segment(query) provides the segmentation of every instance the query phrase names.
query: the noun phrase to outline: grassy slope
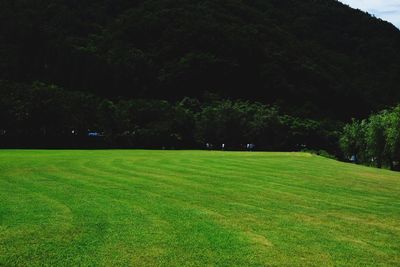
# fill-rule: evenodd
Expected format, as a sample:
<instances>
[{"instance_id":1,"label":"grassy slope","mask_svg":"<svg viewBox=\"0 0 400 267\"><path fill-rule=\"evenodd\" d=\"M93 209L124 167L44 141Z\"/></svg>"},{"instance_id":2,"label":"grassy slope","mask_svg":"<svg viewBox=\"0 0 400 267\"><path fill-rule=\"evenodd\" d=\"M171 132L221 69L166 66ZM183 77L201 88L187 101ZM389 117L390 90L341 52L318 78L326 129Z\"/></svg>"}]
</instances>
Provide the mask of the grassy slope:
<instances>
[{"instance_id":1,"label":"grassy slope","mask_svg":"<svg viewBox=\"0 0 400 267\"><path fill-rule=\"evenodd\" d=\"M398 265L400 261L400 174L387 171L346 164L302 153L247 153L180 151L12 151L2 150L0 156L0 265L37 265L41 264L62 265L196 265L314 265L318 266L341 265Z\"/></svg>"}]
</instances>

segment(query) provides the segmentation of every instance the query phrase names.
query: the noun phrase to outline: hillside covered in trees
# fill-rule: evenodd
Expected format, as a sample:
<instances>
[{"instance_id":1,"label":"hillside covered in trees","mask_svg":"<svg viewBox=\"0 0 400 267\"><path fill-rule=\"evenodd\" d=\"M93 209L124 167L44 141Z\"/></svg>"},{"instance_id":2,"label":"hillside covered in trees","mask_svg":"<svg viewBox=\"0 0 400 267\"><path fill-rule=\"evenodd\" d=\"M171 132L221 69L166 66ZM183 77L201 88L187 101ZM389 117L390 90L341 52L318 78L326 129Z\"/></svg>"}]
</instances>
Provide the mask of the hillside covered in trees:
<instances>
[{"instance_id":1,"label":"hillside covered in trees","mask_svg":"<svg viewBox=\"0 0 400 267\"><path fill-rule=\"evenodd\" d=\"M362 164L399 168L400 135L398 130L399 112L394 107L400 103L400 30L390 24L361 11L352 9L336 0L162 0L43 0L37 1L8 0L0 2L0 147L67 147L90 148L108 147L135 148L219 148L242 150L254 143L256 150L283 151L310 150L348 160L353 158Z\"/></svg>"},{"instance_id":2,"label":"hillside covered in trees","mask_svg":"<svg viewBox=\"0 0 400 267\"><path fill-rule=\"evenodd\" d=\"M0 2L0 80L29 84L35 81L56 85L70 91L84 91L102 97L113 99L125 98L160 99L175 101L182 99L186 96L202 100L206 95L215 94L222 98L241 99L276 105L289 114L316 119L327 118L345 121L353 117L364 117L375 111L394 105L400 101L400 31L392 25L350 8L334 0L208 0L203 1L183 0L50 0L33 1L19 0L6 0Z\"/></svg>"}]
</instances>

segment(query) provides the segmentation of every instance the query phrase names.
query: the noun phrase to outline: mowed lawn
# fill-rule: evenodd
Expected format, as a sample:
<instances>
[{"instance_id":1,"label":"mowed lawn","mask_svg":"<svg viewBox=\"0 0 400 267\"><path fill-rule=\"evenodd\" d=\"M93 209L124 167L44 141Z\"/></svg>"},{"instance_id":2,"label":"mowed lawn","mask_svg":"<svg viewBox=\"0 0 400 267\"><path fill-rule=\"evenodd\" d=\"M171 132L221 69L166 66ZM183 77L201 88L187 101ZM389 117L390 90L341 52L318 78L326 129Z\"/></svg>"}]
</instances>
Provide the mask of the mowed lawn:
<instances>
[{"instance_id":1,"label":"mowed lawn","mask_svg":"<svg viewBox=\"0 0 400 267\"><path fill-rule=\"evenodd\" d=\"M342 163L304 153L255 153L233 152L117 150L104 151L37 150L0 150L0 266L244 266L400 266L400 173Z\"/></svg>"}]
</instances>

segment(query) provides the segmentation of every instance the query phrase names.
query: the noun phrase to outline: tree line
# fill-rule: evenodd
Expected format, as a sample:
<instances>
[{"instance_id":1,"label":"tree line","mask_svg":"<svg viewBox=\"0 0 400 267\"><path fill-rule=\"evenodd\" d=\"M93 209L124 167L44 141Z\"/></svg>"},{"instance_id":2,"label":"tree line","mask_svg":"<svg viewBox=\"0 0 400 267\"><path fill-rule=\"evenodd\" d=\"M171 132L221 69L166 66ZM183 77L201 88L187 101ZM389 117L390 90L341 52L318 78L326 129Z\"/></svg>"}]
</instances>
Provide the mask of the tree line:
<instances>
[{"instance_id":1,"label":"tree line","mask_svg":"<svg viewBox=\"0 0 400 267\"><path fill-rule=\"evenodd\" d=\"M255 150L270 151L310 151L344 160L381 168L385 167L399 171L400 153L400 105L380 112L362 120L352 120L348 125L339 121L325 120L315 120L296 116L282 112L278 106L272 106L250 101L226 99L210 94L201 99L186 97L174 102L157 99L107 99L83 92L66 90L54 85L37 82L30 84L0 81L0 148L8 148L140 148L163 149L221 149L224 143L224 149L233 150L246 150L248 144L253 144Z\"/></svg>"},{"instance_id":2,"label":"tree line","mask_svg":"<svg viewBox=\"0 0 400 267\"><path fill-rule=\"evenodd\" d=\"M396 106L396 107L384 110L376 114L371 115L369 118L361 120L354 120L345 126L340 141L340 145L342 150L346 157L352 161L380 168L384 167L388 167L393 170L399 170L400 168L399 161L400 163L400 105Z\"/></svg>"},{"instance_id":3,"label":"tree line","mask_svg":"<svg viewBox=\"0 0 400 267\"><path fill-rule=\"evenodd\" d=\"M257 102L223 99L211 94L201 100L187 97L175 102L153 99L106 99L87 93L68 91L54 85L36 82L31 85L1 81L0 86L0 147L85 147L90 148L103 147L175 149L204 148L207 143L218 150L224 143L226 149L240 150L245 148L247 144L255 144L255 149L262 150L296 151L304 149L322 149L337 154L337 142L341 123L329 121L320 121L297 117L281 112L279 107L265 105Z\"/></svg>"}]
</instances>

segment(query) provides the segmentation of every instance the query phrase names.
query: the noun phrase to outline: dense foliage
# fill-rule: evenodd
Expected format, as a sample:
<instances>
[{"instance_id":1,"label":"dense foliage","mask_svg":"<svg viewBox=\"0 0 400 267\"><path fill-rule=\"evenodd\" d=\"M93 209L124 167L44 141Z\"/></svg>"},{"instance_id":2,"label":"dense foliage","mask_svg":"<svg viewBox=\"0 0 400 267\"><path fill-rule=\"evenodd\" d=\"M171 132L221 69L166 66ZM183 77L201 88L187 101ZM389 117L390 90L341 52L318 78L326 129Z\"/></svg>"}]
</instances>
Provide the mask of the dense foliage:
<instances>
[{"instance_id":1,"label":"dense foliage","mask_svg":"<svg viewBox=\"0 0 400 267\"><path fill-rule=\"evenodd\" d=\"M211 95L207 101L201 102L194 98L185 98L176 102L169 102L164 100L122 99L113 101L84 93L66 91L56 86L37 82L30 86L6 82L0 82L0 106L1 112L0 147L36 147L133 147L156 148L205 148L206 143L218 150L224 143L226 149L245 149L247 144L256 144L255 149L270 150L282 150L325 149L334 153L338 134L335 130L339 127L330 121L318 121L294 117L283 113L276 107L248 101L218 99Z\"/></svg>"},{"instance_id":2,"label":"dense foliage","mask_svg":"<svg viewBox=\"0 0 400 267\"><path fill-rule=\"evenodd\" d=\"M400 106L380 112L371 116L367 119L361 121L353 120L353 122L345 126L340 142L343 151L347 156L348 158L358 162L379 167L386 166L392 169L400 169Z\"/></svg>"},{"instance_id":3,"label":"dense foliage","mask_svg":"<svg viewBox=\"0 0 400 267\"><path fill-rule=\"evenodd\" d=\"M0 147L106 147L193 148L204 147L207 143L215 148L225 144L227 149L243 149L247 144L254 143L259 150L325 150L340 157L338 142L342 123L354 118L359 119L400 102L400 31L390 24L348 7L335 0L178 0L96 0L80 1L72 0L42 1L6 0L0 2ZM362 121L355 121L345 127L340 143L346 157L354 156L359 162L390 166L399 159L397 108L380 113Z\"/></svg>"},{"instance_id":4,"label":"dense foliage","mask_svg":"<svg viewBox=\"0 0 400 267\"><path fill-rule=\"evenodd\" d=\"M292 114L316 118L347 119L366 115L387 105L392 105L400 100L400 32L394 26L348 7L335 0L209 0L202 1L186 0L56 0L27 1L23 0L3 0L0 4L0 79L28 83L39 81L54 84L70 90L84 91L111 98L122 96L146 99L165 99L176 101L186 96L202 99L206 92L216 93L224 98L245 99L275 105Z\"/></svg>"}]
</instances>

